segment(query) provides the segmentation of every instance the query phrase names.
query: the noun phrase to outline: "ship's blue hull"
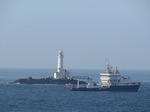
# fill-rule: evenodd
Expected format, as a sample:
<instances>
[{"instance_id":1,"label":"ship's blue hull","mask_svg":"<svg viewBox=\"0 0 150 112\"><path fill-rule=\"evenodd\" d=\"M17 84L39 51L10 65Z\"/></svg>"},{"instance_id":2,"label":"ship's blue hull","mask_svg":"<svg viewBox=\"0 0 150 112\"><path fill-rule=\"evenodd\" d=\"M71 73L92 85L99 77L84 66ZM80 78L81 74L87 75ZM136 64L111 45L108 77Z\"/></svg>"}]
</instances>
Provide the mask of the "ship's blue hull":
<instances>
[{"instance_id":1,"label":"ship's blue hull","mask_svg":"<svg viewBox=\"0 0 150 112\"><path fill-rule=\"evenodd\" d=\"M130 85L126 86L111 86L108 88L71 88L72 91L104 91L117 92L137 92L139 89L140 85Z\"/></svg>"}]
</instances>

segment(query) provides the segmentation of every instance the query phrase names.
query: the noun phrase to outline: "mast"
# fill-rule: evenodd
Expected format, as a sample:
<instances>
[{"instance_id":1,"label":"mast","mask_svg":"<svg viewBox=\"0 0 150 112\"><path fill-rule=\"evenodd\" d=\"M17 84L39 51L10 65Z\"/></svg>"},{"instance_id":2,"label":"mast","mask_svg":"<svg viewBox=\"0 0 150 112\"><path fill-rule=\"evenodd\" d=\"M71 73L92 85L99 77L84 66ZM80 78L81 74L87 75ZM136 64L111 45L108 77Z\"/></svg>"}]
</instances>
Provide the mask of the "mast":
<instances>
[{"instance_id":1,"label":"mast","mask_svg":"<svg viewBox=\"0 0 150 112\"><path fill-rule=\"evenodd\" d=\"M106 73L110 73L112 69L112 68L109 63L109 59L107 59L106 66Z\"/></svg>"}]
</instances>

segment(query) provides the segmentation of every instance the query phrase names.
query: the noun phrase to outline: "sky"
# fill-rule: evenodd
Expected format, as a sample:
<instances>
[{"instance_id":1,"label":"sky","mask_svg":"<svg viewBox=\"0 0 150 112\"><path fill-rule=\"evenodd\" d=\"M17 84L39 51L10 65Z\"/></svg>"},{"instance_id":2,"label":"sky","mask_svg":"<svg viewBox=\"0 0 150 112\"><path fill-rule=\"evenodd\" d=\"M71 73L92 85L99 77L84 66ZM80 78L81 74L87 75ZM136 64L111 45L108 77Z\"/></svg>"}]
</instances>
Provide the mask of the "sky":
<instances>
[{"instance_id":1,"label":"sky","mask_svg":"<svg viewBox=\"0 0 150 112\"><path fill-rule=\"evenodd\" d=\"M57 59L58 51L61 50L64 52L64 67L67 69L104 69L105 67L106 60L109 59L112 66L116 66L120 69L139 70L150 70L150 0L0 0L0 68L44 68L53 69L57 68Z\"/></svg>"}]
</instances>

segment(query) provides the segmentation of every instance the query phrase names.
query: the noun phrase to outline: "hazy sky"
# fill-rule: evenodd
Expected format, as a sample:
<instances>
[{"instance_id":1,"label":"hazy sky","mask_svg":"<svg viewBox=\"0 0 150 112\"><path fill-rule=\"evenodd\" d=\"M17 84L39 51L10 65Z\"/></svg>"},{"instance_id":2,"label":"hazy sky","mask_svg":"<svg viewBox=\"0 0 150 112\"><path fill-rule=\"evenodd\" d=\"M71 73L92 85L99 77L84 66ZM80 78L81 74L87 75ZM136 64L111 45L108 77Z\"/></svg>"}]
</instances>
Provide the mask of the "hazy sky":
<instances>
[{"instance_id":1,"label":"hazy sky","mask_svg":"<svg viewBox=\"0 0 150 112\"><path fill-rule=\"evenodd\" d=\"M112 65L117 66L121 69L146 69L150 70L150 0L0 0L0 68L57 68L57 54L59 50L64 50L64 67L71 69L103 69L105 66L105 62L108 57Z\"/></svg>"}]
</instances>

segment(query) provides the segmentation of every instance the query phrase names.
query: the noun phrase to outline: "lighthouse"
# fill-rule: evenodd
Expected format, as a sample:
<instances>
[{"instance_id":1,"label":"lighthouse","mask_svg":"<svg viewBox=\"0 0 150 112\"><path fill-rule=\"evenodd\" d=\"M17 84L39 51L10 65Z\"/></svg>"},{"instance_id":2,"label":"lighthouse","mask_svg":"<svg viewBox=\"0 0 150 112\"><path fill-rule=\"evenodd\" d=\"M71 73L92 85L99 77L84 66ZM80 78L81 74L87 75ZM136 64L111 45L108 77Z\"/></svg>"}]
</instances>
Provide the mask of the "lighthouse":
<instances>
[{"instance_id":1,"label":"lighthouse","mask_svg":"<svg viewBox=\"0 0 150 112\"><path fill-rule=\"evenodd\" d=\"M69 76L70 72L63 68L63 60L64 54L63 56L63 51L59 51L58 54L58 59L57 68L57 72L54 73L54 79L69 79Z\"/></svg>"},{"instance_id":2,"label":"lighthouse","mask_svg":"<svg viewBox=\"0 0 150 112\"><path fill-rule=\"evenodd\" d=\"M58 63L57 72L62 72L63 70L63 51L59 51L58 58Z\"/></svg>"}]
</instances>

